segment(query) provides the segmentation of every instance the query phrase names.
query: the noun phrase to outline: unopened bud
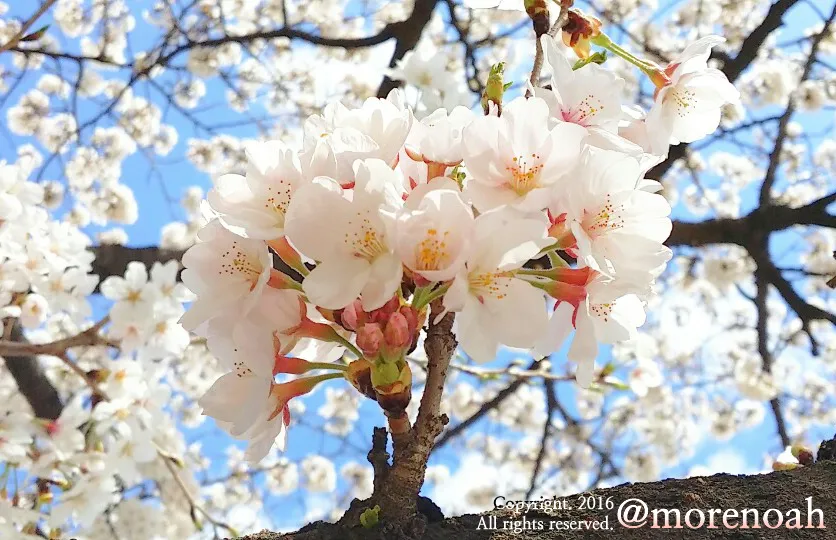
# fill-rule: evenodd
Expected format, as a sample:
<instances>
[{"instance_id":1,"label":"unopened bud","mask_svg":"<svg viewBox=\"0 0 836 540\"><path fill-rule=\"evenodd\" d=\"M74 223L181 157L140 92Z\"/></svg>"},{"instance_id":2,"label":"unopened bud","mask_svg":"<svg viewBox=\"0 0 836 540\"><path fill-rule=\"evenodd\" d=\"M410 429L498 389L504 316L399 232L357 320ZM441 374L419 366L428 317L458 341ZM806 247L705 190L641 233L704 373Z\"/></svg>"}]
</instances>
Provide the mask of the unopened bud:
<instances>
[{"instance_id":1,"label":"unopened bud","mask_svg":"<svg viewBox=\"0 0 836 540\"><path fill-rule=\"evenodd\" d=\"M357 336L356 341L358 346L367 358L373 358L377 356L385 340L383 331L379 323L365 323L357 332Z\"/></svg>"},{"instance_id":2,"label":"unopened bud","mask_svg":"<svg viewBox=\"0 0 836 540\"><path fill-rule=\"evenodd\" d=\"M416 310L410 306L403 306L399 309L399 313L404 316L407 321L409 329L411 335L414 335L418 328L419 324L419 318L418 314Z\"/></svg>"},{"instance_id":3,"label":"unopened bud","mask_svg":"<svg viewBox=\"0 0 836 540\"><path fill-rule=\"evenodd\" d=\"M400 306L400 300L398 296L394 296L381 307L373 311L368 314L368 321L382 324L386 322L392 313L394 313Z\"/></svg>"},{"instance_id":4,"label":"unopened bud","mask_svg":"<svg viewBox=\"0 0 836 540\"><path fill-rule=\"evenodd\" d=\"M384 335L387 347L391 350L395 350L405 348L410 344L412 335L409 327L409 323L406 317L399 312L395 312L389 318L384 331Z\"/></svg>"},{"instance_id":5,"label":"unopened bud","mask_svg":"<svg viewBox=\"0 0 836 540\"><path fill-rule=\"evenodd\" d=\"M347 329L355 331L365 323L366 319L366 314L363 310L361 301L357 299L342 310L341 317L342 325Z\"/></svg>"},{"instance_id":6,"label":"unopened bud","mask_svg":"<svg viewBox=\"0 0 836 540\"><path fill-rule=\"evenodd\" d=\"M546 0L524 0L524 4L525 10L532 22L535 34L538 39L549 31L550 27L550 17L548 7Z\"/></svg>"},{"instance_id":7,"label":"unopened bud","mask_svg":"<svg viewBox=\"0 0 836 540\"><path fill-rule=\"evenodd\" d=\"M504 72L505 62L499 62L491 67L485 87L481 99L481 103L485 115L490 115L490 104L493 103L497 108L498 115L501 115L503 97L504 93L508 86L504 82Z\"/></svg>"}]
</instances>

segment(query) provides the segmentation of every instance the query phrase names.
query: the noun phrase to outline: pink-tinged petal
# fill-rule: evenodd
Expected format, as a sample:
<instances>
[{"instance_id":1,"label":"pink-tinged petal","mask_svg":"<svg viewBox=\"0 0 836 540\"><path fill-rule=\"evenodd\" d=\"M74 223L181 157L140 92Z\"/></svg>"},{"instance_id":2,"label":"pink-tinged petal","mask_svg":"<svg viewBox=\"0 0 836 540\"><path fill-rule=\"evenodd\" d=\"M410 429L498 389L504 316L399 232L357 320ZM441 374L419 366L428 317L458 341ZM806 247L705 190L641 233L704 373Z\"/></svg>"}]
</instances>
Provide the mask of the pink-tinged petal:
<instances>
[{"instance_id":1,"label":"pink-tinged petal","mask_svg":"<svg viewBox=\"0 0 836 540\"><path fill-rule=\"evenodd\" d=\"M545 215L527 216L512 208L503 207L480 215L476 220L473 253L468 263L468 267L471 272L475 270L492 271L499 269L500 271L516 269L535 256L544 247L552 243L552 239L547 236L548 220Z\"/></svg>"},{"instance_id":2,"label":"pink-tinged petal","mask_svg":"<svg viewBox=\"0 0 836 540\"><path fill-rule=\"evenodd\" d=\"M575 81L575 74L569 61L563 53L559 50L556 40L552 36L544 35L540 39L543 46L546 62L551 70L554 88L553 89L554 95L563 103L559 89L565 85L569 85Z\"/></svg>"},{"instance_id":3,"label":"pink-tinged petal","mask_svg":"<svg viewBox=\"0 0 836 540\"><path fill-rule=\"evenodd\" d=\"M506 127L504 131L512 145L514 154L526 156L539 151L548 132L548 123L549 107L544 100L535 97L529 98L519 97L504 106L500 120L505 122ZM572 145L572 141L568 140L567 144Z\"/></svg>"},{"instance_id":4,"label":"pink-tinged petal","mask_svg":"<svg viewBox=\"0 0 836 540\"><path fill-rule=\"evenodd\" d=\"M224 314L229 307L237 302L238 297L235 291L227 291L224 293L219 292L218 296L206 295L202 295L195 300L181 317L178 322L187 330L192 331L196 329L203 323L213 318Z\"/></svg>"},{"instance_id":5,"label":"pink-tinged petal","mask_svg":"<svg viewBox=\"0 0 836 540\"><path fill-rule=\"evenodd\" d=\"M342 309L359 296L368 281L371 274L371 264L364 259L348 256L332 258L317 265L303 281L303 289L310 302L326 309Z\"/></svg>"},{"instance_id":6,"label":"pink-tinged petal","mask_svg":"<svg viewBox=\"0 0 836 540\"><path fill-rule=\"evenodd\" d=\"M222 421L232 423L236 431L243 431L256 420L263 411L261 409L267 400L272 379L234 372L222 375L198 401L205 414Z\"/></svg>"},{"instance_id":7,"label":"pink-tinged petal","mask_svg":"<svg viewBox=\"0 0 836 540\"><path fill-rule=\"evenodd\" d=\"M505 186L473 180L468 183L465 189L465 195L479 212L486 212L498 208L502 206L511 204L519 200L519 195Z\"/></svg>"},{"instance_id":8,"label":"pink-tinged petal","mask_svg":"<svg viewBox=\"0 0 836 540\"><path fill-rule=\"evenodd\" d=\"M586 144L605 150L610 150L638 157L644 152L643 148L634 142L608 130L596 127L590 127L588 130L588 135L585 141Z\"/></svg>"},{"instance_id":9,"label":"pink-tinged petal","mask_svg":"<svg viewBox=\"0 0 836 540\"><path fill-rule=\"evenodd\" d=\"M581 155L581 146L588 133L586 127L567 122L563 122L558 124L551 130L540 151L546 160L544 166L541 183L546 184L551 184L568 172L579 162ZM551 148L546 159L544 148Z\"/></svg>"},{"instance_id":10,"label":"pink-tinged petal","mask_svg":"<svg viewBox=\"0 0 836 540\"><path fill-rule=\"evenodd\" d=\"M468 277L466 271L461 270L454 279L452 284L443 297L443 304L445 308L450 311L460 311L465 308L469 293Z\"/></svg>"}]
</instances>

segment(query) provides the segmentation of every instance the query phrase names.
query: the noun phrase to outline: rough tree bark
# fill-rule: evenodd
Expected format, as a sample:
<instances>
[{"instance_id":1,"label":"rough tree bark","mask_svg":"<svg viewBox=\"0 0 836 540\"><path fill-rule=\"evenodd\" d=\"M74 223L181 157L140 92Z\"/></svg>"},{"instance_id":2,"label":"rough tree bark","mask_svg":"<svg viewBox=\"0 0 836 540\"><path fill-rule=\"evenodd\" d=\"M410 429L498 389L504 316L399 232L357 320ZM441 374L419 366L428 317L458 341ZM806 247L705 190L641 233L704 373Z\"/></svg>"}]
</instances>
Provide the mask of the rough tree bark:
<instances>
[{"instance_id":1,"label":"rough tree bark","mask_svg":"<svg viewBox=\"0 0 836 540\"><path fill-rule=\"evenodd\" d=\"M790 471L751 476L722 474L684 479L672 479L649 483L625 484L611 488L594 490L586 494L612 499L612 510L581 509L581 498L577 495L557 498L567 502L567 506L553 511L535 510L515 514L505 509L431 521L423 533L410 538L428 540L584 540L624 539L647 540L678 538L693 539L765 540L804 539L819 540L836 537L833 531L836 526L836 438L821 444L815 465ZM280 534L267 531L245 537L246 540L394 540L382 529L347 528L341 525L315 522L294 533ZM641 499L650 509L679 509L684 530L652 528L653 513L649 513L648 523L641 528L631 529L619 525L617 510L620 504L631 499ZM789 521L786 512L799 508L802 526L808 523L808 497L812 497L812 508L820 510L825 528L795 529L766 527L762 517L769 508L781 512L785 524ZM759 528L729 529L723 527L721 514L715 514L716 528L709 528L709 509L732 509L740 511L746 508L759 510ZM593 520L602 522L605 518L610 530L549 530L550 523L566 520ZM685 515L689 509L701 509L705 518L705 526L692 530L686 528ZM523 519L523 514L530 525L535 522L543 524L543 530L503 530L505 522L511 525ZM496 517L495 529L487 529L488 517ZM778 515L770 511L768 523L775 525ZM665 513L658 513L658 525L665 525ZM700 517L695 513L690 523L697 525ZM812 516L814 526L819 524L817 513ZM675 517L669 517L671 525L676 523Z\"/></svg>"}]
</instances>

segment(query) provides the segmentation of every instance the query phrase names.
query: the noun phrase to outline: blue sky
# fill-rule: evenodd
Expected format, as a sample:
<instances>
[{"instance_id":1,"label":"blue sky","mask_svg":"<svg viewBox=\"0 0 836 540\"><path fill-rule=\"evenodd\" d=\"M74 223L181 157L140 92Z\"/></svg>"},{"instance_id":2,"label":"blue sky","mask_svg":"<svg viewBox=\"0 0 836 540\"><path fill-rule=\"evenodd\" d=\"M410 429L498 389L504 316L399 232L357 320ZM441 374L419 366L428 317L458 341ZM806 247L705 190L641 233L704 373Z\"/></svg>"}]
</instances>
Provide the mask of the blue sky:
<instances>
[{"instance_id":1,"label":"blue sky","mask_svg":"<svg viewBox=\"0 0 836 540\"><path fill-rule=\"evenodd\" d=\"M211 185L210 178L196 171L185 158L186 144L191 136L206 136L173 110L166 121L178 128L181 138L169 157L158 159L159 173L154 172L141 152L132 155L123 164L123 181L133 189L140 209L140 219L136 224L124 227L130 237L130 245L141 246L158 244L160 228L168 222L185 217L177 202L188 186L199 185L206 189ZM709 469L735 473L761 470L765 452L775 455L781 451L771 414L767 414L766 419L760 426L740 433L729 441L701 443L693 458L663 472L663 476L684 476L694 465L708 464ZM364 462L372 427L383 423L383 416L370 402L361 408L361 419L347 441L339 441L330 436L323 437L321 430L302 425L293 425L286 456L294 462L314 452L333 459L337 468L349 461ZM306 504L340 503L329 497L323 499L298 492L288 497L271 497L266 508L276 527L293 527L299 524ZM217 458L208 474L209 478L222 477L225 473L223 452L230 440L216 430L211 420L197 429L187 431L190 440L201 441L206 455ZM793 40L808 25L814 13L810 7L802 4L791 11L779 41ZM131 34L131 49L136 52L151 45L156 36L140 19L140 10L150 6L150 2L132 2L139 21L136 31ZM799 113L796 119L809 131L832 136L833 116ZM14 160L16 146L28 141L25 137L9 136L5 125L0 131L0 158ZM454 444L450 444L434 455L432 464L443 464L455 471L461 458ZM572 384L558 384L558 397L571 415L577 415ZM216 82L209 82L206 103L223 103L225 88ZM212 109L212 121L218 123L240 119L238 114L219 106ZM775 236L773 247L777 252L791 247L794 233L789 231ZM742 194L745 212L756 204L757 181ZM306 400L307 410L316 410L323 402L324 391L320 389ZM227 134L248 137L258 136L254 126L228 129ZM21 85L9 97L8 103L15 103L24 92L33 86L33 78ZM98 107L84 102L79 111L82 120L98 113ZM28 15L30 7L13 3L11 15ZM505 351L495 362L496 367L504 365L517 354ZM780 112L776 107L755 111L754 117L767 117ZM57 179L60 171L57 161L47 172L44 178ZM675 210L674 217L686 220L694 219L680 207ZM828 0L811 1L822 10L830 8ZM598 361L603 365L611 356L605 349ZM161 104L160 96L150 89L151 100ZM63 39L64 44L75 53L74 41ZM731 146L715 145L714 150L733 151ZM555 355L555 365L562 366L562 352ZM258 115L265 114L264 109L256 104L253 112ZM388 58L390 48L388 44L379 57ZM0 57L0 65L8 67L8 56ZM825 429L811 439L830 436ZM74 66L68 62L62 66L73 74ZM485 427L487 422L483 420L473 427L478 430ZM348 488L341 478L338 494ZM709 186L722 180L708 176ZM499 436L513 438L516 434L509 432ZM92 235L99 230L91 227L88 232ZM59 35L58 29L51 29L50 34ZM157 81L166 81L166 74Z\"/></svg>"}]
</instances>

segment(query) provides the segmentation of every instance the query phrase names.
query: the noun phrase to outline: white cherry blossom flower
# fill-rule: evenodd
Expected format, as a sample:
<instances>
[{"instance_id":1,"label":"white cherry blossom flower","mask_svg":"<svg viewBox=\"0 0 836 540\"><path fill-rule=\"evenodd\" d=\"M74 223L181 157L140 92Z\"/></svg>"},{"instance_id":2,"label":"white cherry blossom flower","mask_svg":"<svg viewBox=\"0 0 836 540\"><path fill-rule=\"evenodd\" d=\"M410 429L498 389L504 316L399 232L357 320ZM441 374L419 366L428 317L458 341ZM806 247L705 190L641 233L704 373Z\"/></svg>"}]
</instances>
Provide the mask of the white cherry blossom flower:
<instances>
[{"instance_id":1,"label":"white cherry blossom flower","mask_svg":"<svg viewBox=\"0 0 836 540\"><path fill-rule=\"evenodd\" d=\"M688 46L682 53L665 68L664 73L665 77L655 97L655 103L648 116L648 125L671 133L671 144L692 142L702 138L715 131L720 123L722 108L727 104L740 100L740 94L721 71L706 66L712 47L725 42L724 38L712 35L704 37Z\"/></svg>"},{"instance_id":2,"label":"white cherry blossom flower","mask_svg":"<svg viewBox=\"0 0 836 540\"><path fill-rule=\"evenodd\" d=\"M550 207L551 214L562 223L564 234L571 235L571 239L564 241L585 265L608 276L618 278L627 287L643 292L660 273L671 256L671 250L663 245L671 231L670 206L663 196L637 189L641 176L640 164L635 158L617 152L587 148L575 173L573 181L555 191L556 202Z\"/></svg>"},{"instance_id":3,"label":"white cherry blossom flower","mask_svg":"<svg viewBox=\"0 0 836 540\"><path fill-rule=\"evenodd\" d=\"M393 252L394 242L395 214L403 204L399 193L401 181L388 165L379 160L366 160L357 164L357 182L350 199L333 179L322 178L299 189L290 207L286 224L288 237L303 254L317 261L317 265L303 281L303 288L310 302L328 309L341 309L361 295L364 309L368 311L379 308L390 299L400 285L403 269L401 261Z\"/></svg>"},{"instance_id":4,"label":"white cherry blossom flower","mask_svg":"<svg viewBox=\"0 0 836 540\"><path fill-rule=\"evenodd\" d=\"M549 107L550 116L559 122L568 122L585 128L587 132L586 143L597 147L616 150L632 154L642 153L640 147L618 135L618 128L623 115L622 106L622 94L625 81L614 73L593 62L575 70L566 57L558 48L556 40L547 34L541 37L546 60L552 71L551 89L535 88L534 95L545 100Z\"/></svg>"},{"instance_id":5,"label":"white cherry blossom flower","mask_svg":"<svg viewBox=\"0 0 836 540\"><path fill-rule=\"evenodd\" d=\"M482 212L507 204L526 211L542 210L547 204L545 199L550 189L575 166L580 156L581 143L586 135L586 128L570 123L560 123L550 128L549 111L546 102L540 98L527 98L519 97L505 106L501 117L485 116L474 119L464 130L464 161L469 174L466 192L477 209Z\"/></svg>"},{"instance_id":6,"label":"white cherry blossom flower","mask_svg":"<svg viewBox=\"0 0 836 540\"><path fill-rule=\"evenodd\" d=\"M494 359L498 345L527 348L545 331L547 324L545 299L541 291L522 279L515 277L514 272L552 241L546 235L547 222L539 217L528 217L511 208L505 207L480 215L475 221L475 230L472 249L467 259L466 266L455 278L451 287L444 297L444 304L447 309L460 312L456 319L457 337L463 350L479 363Z\"/></svg>"},{"instance_id":7,"label":"white cherry blossom flower","mask_svg":"<svg viewBox=\"0 0 836 540\"><path fill-rule=\"evenodd\" d=\"M214 209L221 214L225 223L243 230L249 238L272 240L284 235L285 217L293 192L303 181L300 165L295 152L278 141L252 143L247 147L248 167L246 177L235 174L221 175L215 182L215 186L206 197Z\"/></svg>"},{"instance_id":8,"label":"white cherry blossom flower","mask_svg":"<svg viewBox=\"0 0 836 540\"><path fill-rule=\"evenodd\" d=\"M397 250L405 266L428 281L446 281L452 279L464 265L471 247L474 225L472 210L464 202L458 189L436 189L426 194L420 201L418 208L403 215L398 223Z\"/></svg>"},{"instance_id":9,"label":"white cherry blossom flower","mask_svg":"<svg viewBox=\"0 0 836 540\"><path fill-rule=\"evenodd\" d=\"M236 310L245 315L255 304L268 281L272 270L272 256L264 241L243 238L225 229L218 220L212 220L198 234L199 243L191 247L183 256L182 282L198 296L189 309L180 319L180 323L188 330L193 330L205 321L223 314L225 310Z\"/></svg>"}]
</instances>

